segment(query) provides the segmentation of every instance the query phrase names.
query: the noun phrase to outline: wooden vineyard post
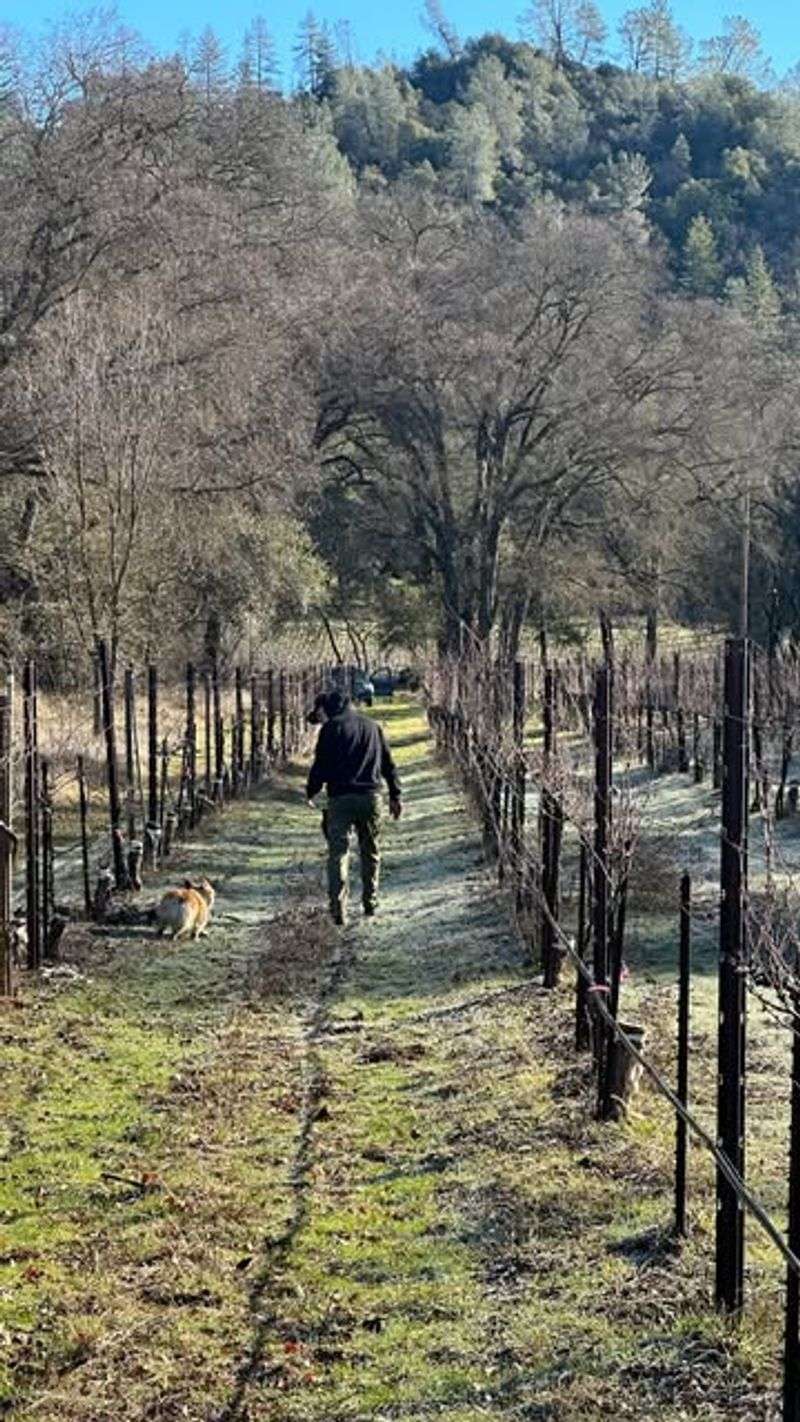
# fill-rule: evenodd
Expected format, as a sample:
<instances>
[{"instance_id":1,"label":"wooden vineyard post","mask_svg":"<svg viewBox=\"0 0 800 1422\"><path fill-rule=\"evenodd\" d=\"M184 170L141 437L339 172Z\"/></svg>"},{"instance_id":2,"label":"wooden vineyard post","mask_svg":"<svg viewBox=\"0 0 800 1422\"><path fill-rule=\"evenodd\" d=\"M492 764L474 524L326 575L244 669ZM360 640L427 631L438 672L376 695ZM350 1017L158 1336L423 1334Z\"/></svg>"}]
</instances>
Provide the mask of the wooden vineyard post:
<instances>
[{"instance_id":1,"label":"wooden vineyard post","mask_svg":"<svg viewBox=\"0 0 800 1422\"><path fill-rule=\"evenodd\" d=\"M207 669L203 674L204 702L204 794L206 802L212 799L212 720L211 697L211 682Z\"/></svg>"},{"instance_id":2,"label":"wooden vineyard post","mask_svg":"<svg viewBox=\"0 0 800 1422\"><path fill-rule=\"evenodd\" d=\"M492 829L492 849L499 866L502 860L502 820L503 798L503 780L496 739L494 745L490 744L489 754L490 764L490 780L489 813ZM445 723L445 746L447 750L449 742L449 718Z\"/></svg>"},{"instance_id":3,"label":"wooden vineyard post","mask_svg":"<svg viewBox=\"0 0 800 1422\"><path fill-rule=\"evenodd\" d=\"M745 913L747 888L749 713L749 646L746 639L730 639L726 642L724 691L722 819L717 1122L718 1146L742 1178L745 1171L746 970L745 937ZM715 1299L718 1307L732 1315L741 1312L744 1293L744 1211L735 1190L718 1167L717 1172L716 1263Z\"/></svg>"},{"instance_id":4,"label":"wooden vineyard post","mask_svg":"<svg viewBox=\"0 0 800 1422\"><path fill-rule=\"evenodd\" d=\"M38 969L41 959L39 869L40 864L39 825L39 765L38 742L37 675L35 663L30 659L25 665L23 675L23 717L25 772L24 776L25 794L26 858L26 900L27 962L30 970Z\"/></svg>"},{"instance_id":5,"label":"wooden vineyard post","mask_svg":"<svg viewBox=\"0 0 800 1422\"><path fill-rule=\"evenodd\" d=\"M623 959L631 844L628 840L624 847L624 855L617 892L616 916L612 911L609 917L609 952L608 959L610 979L607 997L608 1008L614 1022L618 1021ZM627 1049L617 1037L613 1027L608 1026L606 1037L606 1051L604 1077L601 1092L601 1115L603 1119L618 1119L622 1106L620 1099L626 1089Z\"/></svg>"},{"instance_id":6,"label":"wooden vineyard post","mask_svg":"<svg viewBox=\"0 0 800 1422\"><path fill-rule=\"evenodd\" d=\"M13 874L16 840L13 830L13 720L14 688L13 677L8 673L0 700L0 997L10 997L13 991L12 936L12 914Z\"/></svg>"},{"instance_id":7,"label":"wooden vineyard post","mask_svg":"<svg viewBox=\"0 0 800 1422\"><path fill-rule=\"evenodd\" d=\"M285 764L288 758L287 741L287 673L282 669L279 674L279 732L281 761Z\"/></svg>"},{"instance_id":8,"label":"wooden vineyard post","mask_svg":"<svg viewBox=\"0 0 800 1422\"><path fill-rule=\"evenodd\" d=\"M242 793L244 779L244 724L243 673L241 666L236 666L235 671L235 717L232 738L232 768L233 788L234 796Z\"/></svg>"},{"instance_id":9,"label":"wooden vineyard post","mask_svg":"<svg viewBox=\"0 0 800 1422\"><path fill-rule=\"evenodd\" d=\"M50 787L49 761L43 757L40 764L40 802L41 830L40 839L41 857L40 880L41 902L40 914L42 955L48 956L51 916L53 904L53 840L52 807Z\"/></svg>"},{"instance_id":10,"label":"wooden vineyard post","mask_svg":"<svg viewBox=\"0 0 800 1422\"><path fill-rule=\"evenodd\" d=\"M683 1106L688 1108L688 1079L691 969L691 882L689 874L684 874L681 879L680 894L680 938L678 1017L678 1051L677 1096ZM680 1236L687 1235L686 1197L687 1193L687 1123L679 1113L676 1118L675 1213L675 1232Z\"/></svg>"},{"instance_id":11,"label":"wooden vineyard post","mask_svg":"<svg viewBox=\"0 0 800 1422\"><path fill-rule=\"evenodd\" d=\"M91 918L93 913L93 901L90 876L88 822L88 802L84 758L81 754L77 759L77 774L79 793L79 805L81 832L82 872L84 899L84 905L87 918Z\"/></svg>"},{"instance_id":12,"label":"wooden vineyard post","mask_svg":"<svg viewBox=\"0 0 800 1422\"><path fill-rule=\"evenodd\" d=\"M723 724L720 718L718 709L722 690L719 658L715 656L713 668L712 689L712 784L714 789L721 789L723 781Z\"/></svg>"},{"instance_id":13,"label":"wooden vineyard post","mask_svg":"<svg viewBox=\"0 0 800 1422\"><path fill-rule=\"evenodd\" d=\"M134 670L130 667L126 670L124 686L127 834L127 873L129 886L138 892L142 887L142 869L148 836L147 831L139 751L138 729L136 711L136 686ZM137 785L138 789L139 810L142 822L142 838L137 838Z\"/></svg>"},{"instance_id":14,"label":"wooden vineyard post","mask_svg":"<svg viewBox=\"0 0 800 1422\"><path fill-rule=\"evenodd\" d=\"M285 750L284 759L288 761L291 757L294 749L294 691L295 675L290 669L285 672L284 687L285 713Z\"/></svg>"},{"instance_id":15,"label":"wooden vineyard post","mask_svg":"<svg viewBox=\"0 0 800 1422\"><path fill-rule=\"evenodd\" d=\"M212 703L214 730L214 800L219 804L224 803L224 725L221 707L221 699L218 664L215 658L212 667Z\"/></svg>"},{"instance_id":16,"label":"wooden vineyard post","mask_svg":"<svg viewBox=\"0 0 800 1422\"><path fill-rule=\"evenodd\" d=\"M260 780L262 760L261 732L262 716L257 677L253 672L250 677L250 734L249 757L249 775L251 783L255 784Z\"/></svg>"},{"instance_id":17,"label":"wooden vineyard post","mask_svg":"<svg viewBox=\"0 0 800 1422\"><path fill-rule=\"evenodd\" d=\"M792 1023L792 1034L789 1173L788 1244L795 1256L800 1256L800 1000L795 996ZM800 1280L793 1268L787 1267L785 1311L785 1338L782 1422L800 1422Z\"/></svg>"},{"instance_id":18,"label":"wooden vineyard post","mask_svg":"<svg viewBox=\"0 0 800 1422\"><path fill-rule=\"evenodd\" d=\"M544 672L544 749L542 805L542 893L544 908L542 919L542 962L545 987L554 988L558 985L563 955L558 947L556 924L559 916L561 843L563 829L562 808L559 796L553 792L551 785L555 763L557 693L556 673L548 666Z\"/></svg>"},{"instance_id":19,"label":"wooden vineyard post","mask_svg":"<svg viewBox=\"0 0 800 1422\"><path fill-rule=\"evenodd\" d=\"M175 831L179 836L184 833L188 820L188 814L189 750L186 725L184 725L184 731L180 746L180 767L177 794L174 798L173 807L175 818Z\"/></svg>"},{"instance_id":20,"label":"wooden vineyard post","mask_svg":"<svg viewBox=\"0 0 800 1422\"><path fill-rule=\"evenodd\" d=\"M298 725L298 747L302 745L305 740L307 731L306 720L306 715L313 699L310 689L311 685L311 679L308 670L302 672L299 678L299 702Z\"/></svg>"},{"instance_id":21,"label":"wooden vineyard post","mask_svg":"<svg viewBox=\"0 0 800 1422\"><path fill-rule=\"evenodd\" d=\"M115 887L121 891L127 887L127 875L123 845L121 821L121 808L119 792L113 685L107 645L103 639L97 644L98 658L100 667L104 733L106 750L106 766L109 803L109 814Z\"/></svg>"},{"instance_id":22,"label":"wooden vineyard post","mask_svg":"<svg viewBox=\"0 0 800 1422\"><path fill-rule=\"evenodd\" d=\"M678 770L682 773L688 773L690 768L687 744L685 715L682 703L682 683L680 654L677 650L674 654L674 689L678 763Z\"/></svg>"},{"instance_id":23,"label":"wooden vineyard post","mask_svg":"<svg viewBox=\"0 0 800 1422\"><path fill-rule=\"evenodd\" d=\"M617 891L616 920L612 912L613 958L613 966L611 1000L611 1006L614 1017L618 1017L621 985L624 966L624 946L630 869L633 846L631 840L625 840L620 880Z\"/></svg>"},{"instance_id":24,"label":"wooden vineyard post","mask_svg":"<svg viewBox=\"0 0 800 1422\"><path fill-rule=\"evenodd\" d=\"M648 769L653 772L656 766L655 738L654 733L654 687L655 663L652 657L648 655L645 671L645 711L646 725L645 738L646 760Z\"/></svg>"},{"instance_id":25,"label":"wooden vineyard post","mask_svg":"<svg viewBox=\"0 0 800 1422\"><path fill-rule=\"evenodd\" d=\"M627 744L629 719L628 713L629 701L629 665L627 649L623 654L619 664L616 703L616 721L613 737L613 750L616 757L624 756Z\"/></svg>"},{"instance_id":26,"label":"wooden vineyard post","mask_svg":"<svg viewBox=\"0 0 800 1422\"><path fill-rule=\"evenodd\" d=\"M751 701L751 736L755 785L751 810L756 814L762 807L762 792L766 789L767 775L764 761L761 728L761 678L758 664L751 651L750 679Z\"/></svg>"},{"instance_id":27,"label":"wooden vineyard post","mask_svg":"<svg viewBox=\"0 0 800 1422\"><path fill-rule=\"evenodd\" d=\"M791 697L787 694L782 720L781 757L780 778L775 798L774 814L776 819L780 819L784 817L786 809L786 789L794 748L794 708Z\"/></svg>"},{"instance_id":28,"label":"wooden vineyard post","mask_svg":"<svg viewBox=\"0 0 800 1422\"><path fill-rule=\"evenodd\" d=\"M612 771L611 736L611 669L607 664L597 672L595 692L594 725L596 759L595 772L595 824L593 874L594 896L593 931L593 992L606 994L608 990L609 908L610 904L609 855L611 824L611 793ZM595 1051L601 1107L605 1075L605 1061L609 1046L609 1034L597 1016L595 1036Z\"/></svg>"},{"instance_id":29,"label":"wooden vineyard post","mask_svg":"<svg viewBox=\"0 0 800 1422\"><path fill-rule=\"evenodd\" d=\"M125 747L127 834L129 842L136 840L135 791L135 686L133 669L129 666L124 673L124 725Z\"/></svg>"},{"instance_id":30,"label":"wooden vineyard post","mask_svg":"<svg viewBox=\"0 0 800 1422\"><path fill-rule=\"evenodd\" d=\"M513 763L511 829L510 841L512 874L516 885L516 899L518 911L522 906L524 895L524 868L523 855L525 816L526 771L524 747L524 731L526 707L526 670L523 661L515 661L513 677ZM463 748L465 765L468 757L468 740Z\"/></svg>"},{"instance_id":31,"label":"wooden vineyard post","mask_svg":"<svg viewBox=\"0 0 800 1422\"><path fill-rule=\"evenodd\" d=\"M299 750L302 741L303 727L303 678L299 673L295 673L293 679L294 692L293 699L293 720L292 753L296 754Z\"/></svg>"},{"instance_id":32,"label":"wooden vineyard post","mask_svg":"<svg viewBox=\"0 0 800 1422\"><path fill-rule=\"evenodd\" d=\"M188 822L190 827L194 828L198 820L197 807L197 728L196 705L196 673L194 663L188 662L186 668L186 747L185 751L186 787L188 806Z\"/></svg>"},{"instance_id":33,"label":"wooden vineyard post","mask_svg":"<svg viewBox=\"0 0 800 1422\"><path fill-rule=\"evenodd\" d=\"M500 814L500 853L498 861L498 883L504 884L508 864L509 844L511 788L510 774L511 770L507 757L501 748L499 752L500 764L500 787L501 791ZM456 715L451 718L453 722L452 733L452 750L455 751L455 739Z\"/></svg>"},{"instance_id":34,"label":"wooden vineyard post","mask_svg":"<svg viewBox=\"0 0 800 1422\"><path fill-rule=\"evenodd\" d=\"M695 711L693 715L693 753L692 757L693 767L693 778L695 784L701 784L704 776L704 768L701 753L701 741L700 718L699 713Z\"/></svg>"},{"instance_id":35,"label":"wooden vineyard post","mask_svg":"<svg viewBox=\"0 0 800 1422\"><path fill-rule=\"evenodd\" d=\"M274 760L276 752L275 730L276 726L275 681L274 669L270 668L267 673L267 754L270 761Z\"/></svg>"},{"instance_id":36,"label":"wooden vineyard post","mask_svg":"<svg viewBox=\"0 0 800 1422\"><path fill-rule=\"evenodd\" d=\"M289 752L290 756L297 752L299 741L298 727L299 717L298 711L300 691L300 676L295 672L289 672L287 684L289 699Z\"/></svg>"},{"instance_id":37,"label":"wooden vineyard post","mask_svg":"<svg viewBox=\"0 0 800 1422\"><path fill-rule=\"evenodd\" d=\"M587 928L590 917L590 871L589 850L586 842L582 838L580 851L578 917L576 947L582 961L585 961L588 935ZM590 1031L587 1012L588 1006L587 983L583 974L577 969L576 974L575 1012L575 1042L577 1051L588 1050L591 1044Z\"/></svg>"},{"instance_id":38,"label":"wooden vineyard post","mask_svg":"<svg viewBox=\"0 0 800 1422\"><path fill-rule=\"evenodd\" d=\"M158 853L160 829L159 822L158 747L158 675L156 666L151 663L148 667L148 821L145 834L146 854L146 862L151 868L155 865Z\"/></svg>"},{"instance_id":39,"label":"wooden vineyard post","mask_svg":"<svg viewBox=\"0 0 800 1422\"><path fill-rule=\"evenodd\" d=\"M157 820L160 833L160 857L162 861L171 853L174 818L169 827L169 837L167 833L167 799L169 788L169 767L170 755L168 738L164 737L161 742L160 753L160 775L159 798L157 812Z\"/></svg>"},{"instance_id":40,"label":"wooden vineyard post","mask_svg":"<svg viewBox=\"0 0 800 1422\"><path fill-rule=\"evenodd\" d=\"M103 729L102 714L102 688L101 673L98 652L96 646L91 655L92 667L93 702L93 733L95 737L100 737Z\"/></svg>"},{"instance_id":41,"label":"wooden vineyard post","mask_svg":"<svg viewBox=\"0 0 800 1422\"><path fill-rule=\"evenodd\" d=\"M230 722L230 766L227 772L227 788L233 797L237 796L239 787L238 774L237 725L237 717L233 715Z\"/></svg>"}]
</instances>

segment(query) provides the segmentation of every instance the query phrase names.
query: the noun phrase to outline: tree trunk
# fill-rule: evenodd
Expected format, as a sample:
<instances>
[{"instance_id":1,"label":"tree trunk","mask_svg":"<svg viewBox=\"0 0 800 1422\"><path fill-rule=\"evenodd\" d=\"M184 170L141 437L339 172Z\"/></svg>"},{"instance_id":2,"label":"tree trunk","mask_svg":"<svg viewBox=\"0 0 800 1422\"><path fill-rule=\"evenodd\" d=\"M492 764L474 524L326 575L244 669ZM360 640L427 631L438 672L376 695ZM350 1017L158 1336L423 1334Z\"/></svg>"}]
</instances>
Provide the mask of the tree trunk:
<instances>
[{"instance_id":1,"label":"tree trunk","mask_svg":"<svg viewBox=\"0 0 800 1422\"><path fill-rule=\"evenodd\" d=\"M363 654L363 648L359 646L359 640L349 620L345 616L344 621L345 629L351 646L356 666L361 670L366 671L366 664Z\"/></svg>"},{"instance_id":2,"label":"tree trunk","mask_svg":"<svg viewBox=\"0 0 800 1422\"><path fill-rule=\"evenodd\" d=\"M343 664L343 658L339 647L335 639L330 621L325 612L319 608L319 613L332 648L336 663L340 666Z\"/></svg>"},{"instance_id":3,"label":"tree trunk","mask_svg":"<svg viewBox=\"0 0 800 1422\"><path fill-rule=\"evenodd\" d=\"M30 541L36 519L38 504L35 495L30 494L26 497L17 537L18 548L21 552L26 549Z\"/></svg>"},{"instance_id":4,"label":"tree trunk","mask_svg":"<svg viewBox=\"0 0 800 1422\"><path fill-rule=\"evenodd\" d=\"M499 657L504 666L512 666L519 658L519 651L522 631L528 612L531 593L520 591L505 602L501 612L498 642Z\"/></svg>"},{"instance_id":5,"label":"tree trunk","mask_svg":"<svg viewBox=\"0 0 800 1422\"><path fill-rule=\"evenodd\" d=\"M604 657L607 664L612 667L614 666L614 648L613 627L610 615L606 608L599 608L598 613Z\"/></svg>"},{"instance_id":6,"label":"tree trunk","mask_svg":"<svg viewBox=\"0 0 800 1422\"><path fill-rule=\"evenodd\" d=\"M481 642L487 642L491 636L496 621L497 611L497 587L499 552L499 528L494 520L490 525L481 531L480 569L479 584L477 591L477 629Z\"/></svg>"},{"instance_id":7,"label":"tree trunk","mask_svg":"<svg viewBox=\"0 0 800 1422\"><path fill-rule=\"evenodd\" d=\"M212 608L207 612L204 639L204 664L209 668L219 664L221 657L221 620L218 610Z\"/></svg>"},{"instance_id":8,"label":"tree trunk","mask_svg":"<svg viewBox=\"0 0 800 1422\"><path fill-rule=\"evenodd\" d=\"M658 615L656 606L651 606L647 608L646 617L645 646L645 657L647 662L654 666L657 657L658 639Z\"/></svg>"}]
</instances>

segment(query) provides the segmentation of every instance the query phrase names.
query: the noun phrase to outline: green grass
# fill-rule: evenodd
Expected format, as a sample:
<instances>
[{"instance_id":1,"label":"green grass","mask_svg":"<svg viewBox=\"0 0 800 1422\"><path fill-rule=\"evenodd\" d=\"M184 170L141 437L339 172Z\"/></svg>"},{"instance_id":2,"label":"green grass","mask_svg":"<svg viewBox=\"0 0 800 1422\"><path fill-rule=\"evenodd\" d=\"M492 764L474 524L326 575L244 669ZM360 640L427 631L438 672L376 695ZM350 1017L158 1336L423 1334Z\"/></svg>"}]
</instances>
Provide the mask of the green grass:
<instances>
[{"instance_id":1,"label":"green grass","mask_svg":"<svg viewBox=\"0 0 800 1422\"><path fill-rule=\"evenodd\" d=\"M506 910L480 864L478 839L458 794L432 760L418 707L402 700L375 708L396 749L406 790L406 815L387 829L382 912L336 936L320 914L322 843L317 820L304 805L299 776L214 820L204 839L182 847L171 874L206 872L219 886L218 910L209 939L175 949L142 932L75 938L68 952L83 978L27 987L23 1006L1 1019L7 1085L0 1140L5 1170L0 1201L0 1330L6 1409L22 1422L374 1422L445 1417L451 1422L588 1422L602 1418L767 1422L777 1386L779 1274L754 1240L755 1300L738 1332L710 1310L711 1172L692 1152L693 1235L680 1251L670 1247L672 1121L663 1104L642 1090L626 1123L603 1127L594 1121L589 1067L571 1049L571 992L519 991L531 975ZM655 1053L669 1063L671 932L666 914L655 910L635 924L638 948L626 1004L649 1015Z\"/></svg>"}]
</instances>

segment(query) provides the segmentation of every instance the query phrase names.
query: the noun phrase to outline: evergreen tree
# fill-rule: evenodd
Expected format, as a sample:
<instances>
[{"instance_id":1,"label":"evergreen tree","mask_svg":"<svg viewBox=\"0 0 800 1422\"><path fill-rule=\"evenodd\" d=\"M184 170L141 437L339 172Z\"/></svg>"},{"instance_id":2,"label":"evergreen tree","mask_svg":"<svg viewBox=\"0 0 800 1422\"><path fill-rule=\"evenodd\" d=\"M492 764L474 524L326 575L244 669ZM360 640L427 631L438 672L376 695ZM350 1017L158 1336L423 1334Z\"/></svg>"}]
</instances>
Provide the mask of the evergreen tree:
<instances>
[{"instance_id":1,"label":"evergreen tree","mask_svg":"<svg viewBox=\"0 0 800 1422\"><path fill-rule=\"evenodd\" d=\"M692 175L692 156L690 144L685 134L681 133L676 140L670 152L669 159L672 165L675 186L679 186L683 182L687 181Z\"/></svg>"},{"instance_id":2,"label":"evergreen tree","mask_svg":"<svg viewBox=\"0 0 800 1422\"><path fill-rule=\"evenodd\" d=\"M319 22L313 12L309 10L299 26L298 36L294 49L295 71L299 90L318 99L329 97L333 93L336 64L335 47L327 25Z\"/></svg>"},{"instance_id":3,"label":"evergreen tree","mask_svg":"<svg viewBox=\"0 0 800 1422\"><path fill-rule=\"evenodd\" d=\"M691 179L692 171L692 160L691 149L685 134L681 133L667 154L656 166L656 193L661 196L674 194L681 186Z\"/></svg>"},{"instance_id":4,"label":"evergreen tree","mask_svg":"<svg viewBox=\"0 0 800 1422\"><path fill-rule=\"evenodd\" d=\"M190 71L198 88L202 92L206 108L211 108L228 86L229 77L226 53L216 33L211 26L206 26L193 46L191 57Z\"/></svg>"},{"instance_id":5,"label":"evergreen tree","mask_svg":"<svg viewBox=\"0 0 800 1422\"><path fill-rule=\"evenodd\" d=\"M245 32L239 69L240 78L243 85L261 92L274 89L277 72L277 63L274 39L263 16L257 16Z\"/></svg>"},{"instance_id":6,"label":"evergreen tree","mask_svg":"<svg viewBox=\"0 0 800 1422\"><path fill-rule=\"evenodd\" d=\"M768 164L763 155L751 149L739 145L733 148L725 150L722 167L724 174L742 185L748 192L758 193L768 172Z\"/></svg>"},{"instance_id":7,"label":"evergreen tree","mask_svg":"<svg viewBox=\"0 0 800 1422\"><path fill-rule=\"evenodd\" d=\"M522 95L518 87L505 74L502 63L496 56L482 56L472 73L466 92L466 101L469 106L480 105L488 115L494 127L500 157L510 166L517 166L520 158L519 147L523 129L522 110Z\"/></svg>"},{"instance_id":8,"label":"evergreen tree","mask_svg":"<svg viewBox=\"0 0 800 1422\"><path fill-rule=\"evenodd\" d=\"M330 98L334 90L335 84L335 74L338 63L336 44L327 22L323 22L320 29L317 51L317 74L315 87L313 91L317 99Z\"/></svg>"},{"instance_id":9,"label":"evergreen tree","mask_svg":"<svg viewBox=\"0 0 800 1422\"><path fill-rule=\"evenodd\" d=\"M652 180L652 174L642 154L621 153L618 157L608 159L596 169L593 175L596 195L592 205L598 210L617 215L641 214L645 207Z\"/></svg>"},{"instance_id":10,"label":"evergreen tree","mask_svg":"<svg viewBox=\"0 0 800 1422\"><path fill-rule=\"evenodd\" d=\"M368 167L378 168L384 174L396 176L399 168L401 143L404 130L414 114L401 91L393 68L387 65L378 70L348 66L337 71L335 91L331 103L334 132L341 148L356 169L362 171Z\"/></svg>"},{"instance_id":11,"label":"evergreen tree","mask_svg":"<svg viewBox=\"0 0 800 1422\"><path fill-rule=\"evenodd\" d=\"M731 304L763 331L775 325L781 313L781 302L761 245L756 245L748 255L743 278L734 278L726 284L726 297Z\"/></svg>"},{"instance_id":12,"label":"evergreen tree","mask_svg":"<svg viewBox=\"0 0 800 1422\"><path fill-rule=\"evenodd\" d=\"M690 223L683 248L682 271L682 283L687 290L698 296L712 296L717 293L721 279L721 270L718 256L716 239L712 225L706 216L698 215Z\"/></svg>"},{"instance_id":13,"label":"evergreen tree","mask_svg":"<svg viewBox=\"0 0 800 1422\"><path fill-rule=\"evenodd\" d=\"M316 75L316 60L319 31L319 26L313 12L309 10L300 23L293 51L294 69L298 90L308 93L312 92Z\"/></svg>"},{"instance_id":14,"label":"evergreen tree","mask_svg":"<svg viewBox=\"0 0 800 1422\"><path fill-rule=\"evenodd\" d=\"M498 169L498 147L496 133L490 117L483 106L477 104L470 108L458 107L448 136L450 155L450 186L457 195L469 202L489 202L494 196L494 184Z\"/></svg>"}]
</instances>

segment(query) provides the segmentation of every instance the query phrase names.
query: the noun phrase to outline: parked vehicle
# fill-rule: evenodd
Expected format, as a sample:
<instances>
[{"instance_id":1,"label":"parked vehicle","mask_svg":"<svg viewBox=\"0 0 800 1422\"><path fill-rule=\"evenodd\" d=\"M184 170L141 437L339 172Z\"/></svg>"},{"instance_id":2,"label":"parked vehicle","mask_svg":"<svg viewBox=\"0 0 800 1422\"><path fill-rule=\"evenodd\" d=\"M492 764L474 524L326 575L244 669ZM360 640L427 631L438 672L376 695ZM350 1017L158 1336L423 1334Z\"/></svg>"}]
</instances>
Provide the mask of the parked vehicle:
<instances>
[{"instance_id":1,"label":"parked vehicle","mask_svg":"<svg viewBox=\"0 0 800 1422\"><path fill-rule=\"evenodd\" d=\"M394 675L390 668L384 667L375 671L371 675L375 695L379 696L392 697L396 684L396 680Z\"/></svg>"},{"instance_id":2,"label":"parked vehicle","mask_svg":"<svg viewBox=\"0 0 800 1422\"><path fill-rule=\"evenodd\" d=\"M418 690L421 683L418 671L412 667L404 667L397 672L394 679L396 687L403 689Z\"/></svg>"},{"instance_id":3,"label":"parked vehicle","mask_svg":"<svg viewBox=\"0 0 800 1422\"><path fill-rule=\"evenodd\" d=\"M372 679L367 673L356 671L353 678L353 699L356 704L363 704L371 708L375 695L375 688Z\"/></svg>"}]
</instances>

